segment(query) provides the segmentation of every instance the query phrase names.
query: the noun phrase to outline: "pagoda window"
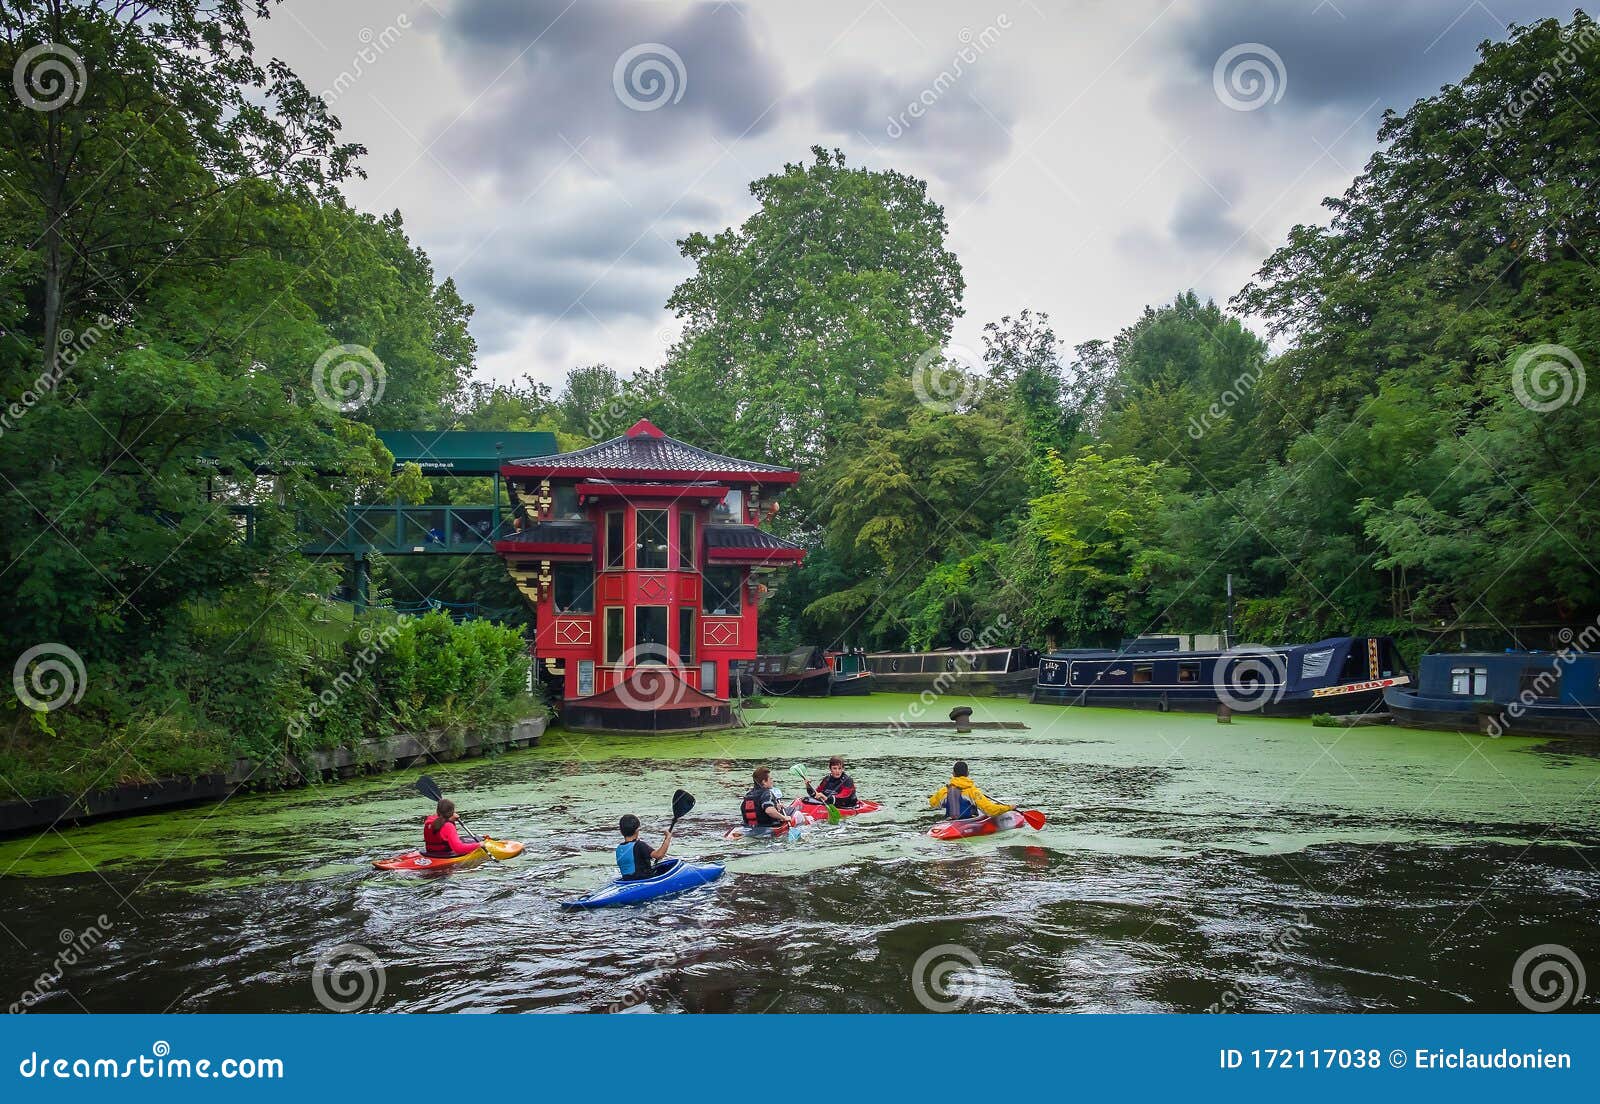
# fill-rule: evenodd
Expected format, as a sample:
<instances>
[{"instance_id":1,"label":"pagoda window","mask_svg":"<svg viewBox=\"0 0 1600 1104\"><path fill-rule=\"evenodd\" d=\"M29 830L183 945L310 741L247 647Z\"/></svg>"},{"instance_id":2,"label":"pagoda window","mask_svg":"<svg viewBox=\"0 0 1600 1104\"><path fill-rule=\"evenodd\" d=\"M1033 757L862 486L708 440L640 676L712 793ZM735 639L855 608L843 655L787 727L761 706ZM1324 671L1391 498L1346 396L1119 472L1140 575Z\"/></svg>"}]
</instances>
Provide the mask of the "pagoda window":
<instances>
[{"instance_id":1,"label":"pagoda window","mask_svg":"<svg viewBox=\"0 0 1600 1104\"><path fill-rule=\"evenodd\" d=\"M617 665L621 663L626 649L625 632L625 610L621 607L606 607L604 615L604 655L606 665Z\"/></svg>"},{"instance_id":2,"label":"pagoda window","mask_svg":"<svg viewBox=\"0 0 1600 1104\"><path fill-rule=\"evenodd\" d=\"M620 510L605 514L605 564L608 569L624 567L624 515Z\"/></svg>"},{"instance_id":3,"label":"pagoda window","mask_svg":"<svg viewBox=\"0 0 1600 1104\"><path fill-rule=\"evenodd\" d=\"M636 531L638 536L635 565L639 569L666 569L668 565L668 548L669 512L665 510L637 510L636 515Z\"/></svg>"},{"instance_id":4,"label":"pagoda window","mask_svg":"<svg viewBox=\"0 0 1600 1104\"><path fill-rule=\"evenodd\" d=\"M553 488L553 517L562 520L585 520L585 515L579 504L576 488L570 484L561 484Z\"/></svg>"},{"instance_id":5,"label":"pagoda window","mask_svg":"<svg viewBox=\"0 0 1600 1104\"><path fill-rule=\"evenodd\" d=\"M736 616L742 612L741 606L743 585L742 571L739 567L708 567L702 575L702 612L709 615Z\"/></svg>"},{"instance_id":6,"label":"pagoda window","mask_svg":"<svg viewBox=\"0 0 1600 1104\"><path fill-rule=\"evenodd\" d=\"M693 665L695 654L695 612L691 606L680 606L678 613L678 653L681 663L687 667Z\"/></svg>"},{"instance_id":7,"label":"pagoda window","mask_svg":"<svg viewBox=\"0 0 1600 1104\"><path fill-rule=\"evenodd\" d=\"M743 503L743 492L738 489L730 489L724 498L715 508L713 512L713 520L717 522L741 524L745 522Z\"/></svg>"},{"instance_id":8,"label":"pagoda window","mask_svg":"<svg viewBox=\"0 0 1600 1104\"><path fill-rule=\"evenodd\" d=\"M667 636L668 622L668 611L666 606L637 606L635 610L635 646L634 663L639 664L665 664L669 656Z\"/></svg>"},{"instance_id":9,"label":"pagoda window","mask_svg":"<svg viewBox=\"0 0 1600 1104\"><path fill-rule=\"evenodd\" d=\"M678 569L684 571L694 571L696 566L695 515L686 509L679 512L678 549Z\"/></svg>"},{"instance_id":10,"label":"pagoda window","mask_svg":"<svg viewBox=\"0 0 1600 1104\"><path fill-rule=\"evenodd\" d=\"M557 614L570 613L594 613L594 569L591 563L556 563L553 573L553 598L554 610Z\"/></svg>"}]
</instances>

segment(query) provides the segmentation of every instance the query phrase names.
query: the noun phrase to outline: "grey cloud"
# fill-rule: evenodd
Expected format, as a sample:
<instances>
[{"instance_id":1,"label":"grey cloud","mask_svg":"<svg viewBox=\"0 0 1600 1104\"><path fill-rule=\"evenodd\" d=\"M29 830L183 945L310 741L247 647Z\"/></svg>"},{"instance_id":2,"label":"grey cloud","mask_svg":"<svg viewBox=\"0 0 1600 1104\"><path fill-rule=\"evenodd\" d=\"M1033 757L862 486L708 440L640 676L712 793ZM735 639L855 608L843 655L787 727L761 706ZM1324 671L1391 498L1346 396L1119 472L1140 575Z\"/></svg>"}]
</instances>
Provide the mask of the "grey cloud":
<instances>
[{"instance_id":1,"label":"grey cloud","mask_svg":"<svg viewBox=\"0 0 1600 1104\"><path fill-rule=\"evenodd\" d=\"M690 270L674 243L692 231L720 228L719 208L700 200L683 200L665 212L650 211L616 200L565 205L559 210L532 208L505 219L500 227L464 228L457 239L459 258L439 249L442 270L453 271L464 295L479 308L472 328L485 353L501 352L530 320L588 320L591 314L603 323L623 317L659 319L671 290Z\"/></svg>"},{"instance_id":2,"label":"grey cloud","mask_svg":"<svg viewBox=\"0 0 1600 1104\"><path fill-rule=\"evenodd\" d=\"M1573 0L1463 0L1461 4L1398 3L1393 0L1328 0L1292 4L1248 5L1222 0L1208 0L1185 8L1183 17L1172 25L1168 39L1184 62L1185 86L1209 96L1214 66L1227 49L1244 43L1261 43L1280 55L1288 81L1281 101L1271 106L1293 113L1331 108L1356 112L1378 99L1380 107L1404 111L1417 99L1461 78L1471 67L1481 40L1505 38L1507 22L1528 23L1552 16L1569 19Z\"/></svg>"},{"instance_id":3,"label":"grey cloud","mask_svg":"<svg viewBox=\"0 0 1600 1104\"><path fill-rule=\"evenodd\" d=\"M822 77L810 91L819 123L826 130L864 141L880 158L895 162L902 159L925 166L941 179L970 192L982 186L990 169L1010 152L1016 116L1012 92L1000 79L982 69L982 58L974 69L952 79L940 79L949 69L933 69L923 76L883 75L860 69L838 69ZM1002 64L995 58L990 67Z\"/></svg>"},{"instance_id":4,"label":"grey cloud","mask_svg":"<svg viewBox=\"0 0 1600 1104\"><path fill-rule=\"evenodd\" d=\"M536 162L565 158L576 145L587 159L663 160L704 154L708 139L728 140L765 131L776 122L783 93L775 55L759 40L753 20L736 4L700 4L681 12L632 0L461 0L438 23L446 54L469 90L483 89L481 99L443 135L443 146L507 177L517 177ZM621 95L613 83L620 57L649 43L667 47L676 57L658 50L644 51L623 71ZM659 104L651 110L633 110L624 101L624 95L643 105Z\"/></svg>"}]
</instances>

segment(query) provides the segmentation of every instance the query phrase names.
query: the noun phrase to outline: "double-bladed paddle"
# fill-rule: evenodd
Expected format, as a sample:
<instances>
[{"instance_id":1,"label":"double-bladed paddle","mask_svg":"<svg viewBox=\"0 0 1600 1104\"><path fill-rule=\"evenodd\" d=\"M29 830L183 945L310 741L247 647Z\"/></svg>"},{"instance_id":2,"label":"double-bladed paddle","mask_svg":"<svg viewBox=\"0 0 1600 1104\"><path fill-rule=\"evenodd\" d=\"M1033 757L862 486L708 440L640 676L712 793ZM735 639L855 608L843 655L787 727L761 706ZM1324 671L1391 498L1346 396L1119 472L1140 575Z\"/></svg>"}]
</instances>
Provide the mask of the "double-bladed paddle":
<instances>
[{"instance_id":1,"label":"double-bladed paddle","mask_svg":"<svg viewBox=\"0 0 1600 1104\"><path fill-rule=\"evenodd\" d=\"M414 784L414 788L425 797L436 803L443 799L442 791L436 782L430 775L424 774L419 777ZM480 845L487 854L497 862L502 861L488 845L489 838L485 836L478 836ZM468 828L458 815L457 819L463 828ZM476 832L470 834L477 836Z\"/></svg>"},{"instance_id":2,"label":"double-bladed paddle","mask_svg":"<svg viewBox=\"0 0 1600 1104\"><path fill-rule=\"evenodd\" d=\"M839 823L842 819L842 814L834 804L824 801L823 803L826 813L827 821L830 825ZM790 768L792 773L810 786L809 779L805 767L799 764L795 764Z\"/></svg>"}]
</instances>

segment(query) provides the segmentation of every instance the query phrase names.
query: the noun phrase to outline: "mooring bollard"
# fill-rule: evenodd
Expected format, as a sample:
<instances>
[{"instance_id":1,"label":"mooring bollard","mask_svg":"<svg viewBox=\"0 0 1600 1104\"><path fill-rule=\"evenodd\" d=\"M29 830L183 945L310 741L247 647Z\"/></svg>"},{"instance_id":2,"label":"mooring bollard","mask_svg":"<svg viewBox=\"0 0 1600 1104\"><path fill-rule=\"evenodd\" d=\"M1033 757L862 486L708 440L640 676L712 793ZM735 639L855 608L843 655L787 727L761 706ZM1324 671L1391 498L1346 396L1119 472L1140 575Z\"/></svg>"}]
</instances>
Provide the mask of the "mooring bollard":
<instances>
[{"instance_id":1,"label":"mooring bollard","mask_svg":"<svg viewBox=\"0 0 1600 1104\"><path fill-rule=\"evenodd\" d=\"M966 706L958 706L951 709L949 717L955 724L957 733L968 733L972 731L971 717L972 709Z\"/></svg>"},{"instance_id":2,"label":"mooring bollard","mask_svg":"<svg viewBox=\"0 0 1600 1104\"><path fill-rule=\"evenodd\" d=\"M1231 724L1232 711L1230 707L1223 703L1219 703L1217 710L1217 720L1219 724Z\"/></svg>"}]
</instances>

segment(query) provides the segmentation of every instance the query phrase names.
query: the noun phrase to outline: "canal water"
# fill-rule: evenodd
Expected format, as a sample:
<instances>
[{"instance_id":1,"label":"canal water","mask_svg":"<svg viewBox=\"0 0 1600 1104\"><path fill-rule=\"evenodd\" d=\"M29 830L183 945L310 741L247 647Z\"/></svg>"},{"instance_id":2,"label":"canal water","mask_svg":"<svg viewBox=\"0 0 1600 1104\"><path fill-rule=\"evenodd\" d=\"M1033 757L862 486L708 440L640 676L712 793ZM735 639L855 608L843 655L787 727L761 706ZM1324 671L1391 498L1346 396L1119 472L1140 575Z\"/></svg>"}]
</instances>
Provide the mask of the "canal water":
<instances>
[{"instance_id":1,"label":"canal water","mask_svg":"<svg viewBox=\"0 0 1600 1104\"><path fill-rule=\"evenodd\" d=\"M522 858L433 878L377 872L369 863L416 845L428 804L409 788L416 771L0 842L0 1000L38 1011L626 1011L1391 1011L1520 1010L1512 973L1522 963L1532 994L1580 1011L1598 1006L1536 962L1554 956L1600 970L1600 760L1588 746L1383 728L1321 729L1308 722L1063 708L976 697L974 719L1027 725L965 734L915 727L910 696L880 694L856 699L775 701L748 730L692 737L627 738L548 733L541 749L432 769L473 829L527 843ZM557 906L609 878L618 815L633 811L658 839L678 786L698 796L673 853L727 864L727 876L710 888L633 908L570 913ZM863 793L888 809L783 843L724 841L754 765L769 764L792 795L791 762L821 771L829 754L845 755ZM960 756L988 794L1045 811L1048 826L955 843L929 839L926 799Z\"/></svg>"}]
</instances>

